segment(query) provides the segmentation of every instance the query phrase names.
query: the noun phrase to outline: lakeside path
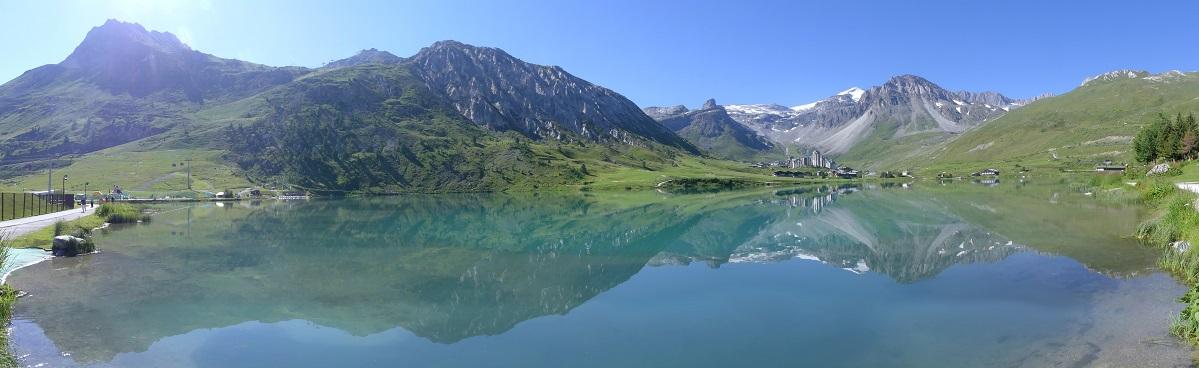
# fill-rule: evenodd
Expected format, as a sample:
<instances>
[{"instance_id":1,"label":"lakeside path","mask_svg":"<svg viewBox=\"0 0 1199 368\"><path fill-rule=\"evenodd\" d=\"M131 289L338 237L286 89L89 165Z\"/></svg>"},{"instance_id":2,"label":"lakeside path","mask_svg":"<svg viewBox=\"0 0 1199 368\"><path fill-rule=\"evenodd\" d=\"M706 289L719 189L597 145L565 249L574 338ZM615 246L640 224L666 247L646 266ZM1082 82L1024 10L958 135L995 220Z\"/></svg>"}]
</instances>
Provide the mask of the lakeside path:
<instances>
[{"instance_id":1,"label":"lakeside path","mask_svg":"<svg viewBox=\"0 0 1199 368\"><path fill-rule=\"evenodd\" d=\"M45 227L53 225L56 221L69 221L93 214L97 207L90 207L82 212L79 208L41 215L11 220L0 222L0 233L10 238L17 237L33 232Z\"/></svg>"}]
</instances>

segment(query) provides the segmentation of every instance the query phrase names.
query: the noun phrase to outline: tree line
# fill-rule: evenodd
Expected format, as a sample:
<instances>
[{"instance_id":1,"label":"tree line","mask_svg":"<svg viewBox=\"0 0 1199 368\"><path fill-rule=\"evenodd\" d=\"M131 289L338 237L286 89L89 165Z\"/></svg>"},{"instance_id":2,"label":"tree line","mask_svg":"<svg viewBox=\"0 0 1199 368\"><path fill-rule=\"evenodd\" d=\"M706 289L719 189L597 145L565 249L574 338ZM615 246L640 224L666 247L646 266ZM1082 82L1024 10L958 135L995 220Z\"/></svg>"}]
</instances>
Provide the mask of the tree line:
<instances>
[{"instance_id":1,"label":"tree line","mask_svg":"<svg viewBox=\"0 0 1199 368\"><path fill-rule=\"evenodd\" d=\"M1139 162L1146 163L1162 160L1181 160L1192 159L1199 155L1199 126L1193 113L1184 117L1180 112L1173 120L1161 114L1158 120L1142 129L1133 140L1133 144L1136 158Z\"/></svg>"}]
</instances>

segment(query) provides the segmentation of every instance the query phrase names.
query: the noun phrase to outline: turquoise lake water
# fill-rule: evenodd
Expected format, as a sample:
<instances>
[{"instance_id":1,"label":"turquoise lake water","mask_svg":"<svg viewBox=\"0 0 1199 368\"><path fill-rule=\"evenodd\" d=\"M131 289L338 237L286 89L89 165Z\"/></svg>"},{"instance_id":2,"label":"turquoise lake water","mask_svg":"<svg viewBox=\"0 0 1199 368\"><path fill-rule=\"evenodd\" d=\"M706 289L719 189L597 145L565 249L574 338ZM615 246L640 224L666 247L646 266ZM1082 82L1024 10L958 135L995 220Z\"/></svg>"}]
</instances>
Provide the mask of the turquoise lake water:
<instances>
[{"instance_id":1,"label":"turquoise lake water","mask_svg":"<svg viewBox=\"0 0 1199 368\"><path fill-rule=\"evenodd\" d=\"M1104 204L1083 195L1041 187L990 188L966 183L951 188L893 188L821 187L706 194L620 193L585 195L435 195L287 202L262 201L161 208L152 223L115 228L98 238L101 254L52 260L14 271L8 282L31 294L18 302L11 335L25 365L123 367L730 367L1189 366L1191 350L1166 333L1185 288L1155 268L1157 253L1127 238L1143 215L1138 208Z\"/></svg>"}]
</instances>

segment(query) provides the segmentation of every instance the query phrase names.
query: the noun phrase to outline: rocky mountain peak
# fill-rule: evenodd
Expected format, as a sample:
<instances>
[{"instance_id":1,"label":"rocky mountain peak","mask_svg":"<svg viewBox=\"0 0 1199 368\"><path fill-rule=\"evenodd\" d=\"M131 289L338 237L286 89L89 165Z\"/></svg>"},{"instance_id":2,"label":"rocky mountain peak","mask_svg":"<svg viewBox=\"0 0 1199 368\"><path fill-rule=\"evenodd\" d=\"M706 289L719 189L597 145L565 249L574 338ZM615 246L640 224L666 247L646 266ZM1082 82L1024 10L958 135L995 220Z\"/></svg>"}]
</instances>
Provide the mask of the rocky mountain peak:
<instances>
[{"instance_id":1,"label":"rocky mountain peak","mask_svg":"<svg viewBox=\"0 0 1199 368\"><path fill-rule=\"evenodd\" d=\"M422 49L410 59L420 62L424 62L447 58L452 59L463 58L487 60L493 62L520 62L520 60L510 55L501 49L490 47L482 47L466 44L458 41L450 40L442 40ZM444 61L453 61L451 60L441 60Z\"/></svg>"},{"instance_id":2,"label":"rocky mountain peak","mask_svg":"<svg viewBox=\"0 0 1199 368\"><path fill-rule=\"evenodd\" d=\"M893 77L882 85L871 89L872 93L877 95L896 94L908 96L932 96L943 97L949 93L939 86L921 77L908 74Z\"/></svg>"},{"instance_id":3,"label":"rocky mountain peak","mask_svg":"<svg viewBox=\"0 0 1199 368\"><path fill-rule=\"evenodd\" d=\"M718 106L716 103L715 99L710 98L706 100L703 104L701 109L705 109L704 110L717 108Z\"/></svg>"},{"instance_id":4,"label":"rocky mountain peak","mask_svg":"<svg viewBox=\"0 0 1199 368\"><path fill-rule=\"evenodd\" d=\"M693 146L648 116L632 102L615 92L572 75L559 67L533 64L522 61L497 48L471 46L455 41L441 41L421 50L407 62L411 69L431 90L445 98L467 119L491 129L517 131L534 138L568 139L569 134L595 140L631 143L636 140L644 139L698 153Z\"/></svg>"}]
</instances>

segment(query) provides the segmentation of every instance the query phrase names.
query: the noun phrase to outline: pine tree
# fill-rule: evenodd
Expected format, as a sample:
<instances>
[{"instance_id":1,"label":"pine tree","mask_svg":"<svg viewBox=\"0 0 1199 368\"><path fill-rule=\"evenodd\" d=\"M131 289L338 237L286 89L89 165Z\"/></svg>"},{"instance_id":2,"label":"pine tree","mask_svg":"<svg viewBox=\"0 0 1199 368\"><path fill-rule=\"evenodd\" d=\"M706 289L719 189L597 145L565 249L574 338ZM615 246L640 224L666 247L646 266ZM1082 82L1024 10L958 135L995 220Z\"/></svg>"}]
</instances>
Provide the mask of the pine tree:
<instances>
[{"instance_id":1,"label":"pine tree","mask_svg":"<svg viewBox=\"0 0 1199 368\"><path fill-rule=\"evenodd\" d=\"M1133 142L1135 155L1138 162L1147 163L1157 160L1157 145L1161 129L1161 120L1159 120L1141 129L1135 137Z\"/></svg>"}]
</instances>

